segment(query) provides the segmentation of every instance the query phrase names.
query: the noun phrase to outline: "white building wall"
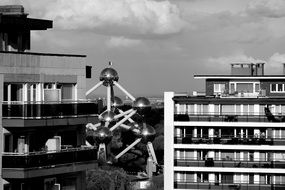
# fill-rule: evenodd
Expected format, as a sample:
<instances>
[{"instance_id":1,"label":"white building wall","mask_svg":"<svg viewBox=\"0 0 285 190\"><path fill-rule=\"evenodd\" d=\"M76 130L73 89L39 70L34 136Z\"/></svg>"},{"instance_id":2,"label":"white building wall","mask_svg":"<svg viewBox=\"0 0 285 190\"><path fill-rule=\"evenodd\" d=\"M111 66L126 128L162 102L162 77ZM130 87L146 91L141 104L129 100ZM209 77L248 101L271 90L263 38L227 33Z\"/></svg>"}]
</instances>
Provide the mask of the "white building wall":
<instances>
[{"instance_id":1,"label":"white building wall","mask_svg":"<svg viewBox=\"0 0 285 190\"><path fill-rule=\"evenodd\" d=\"M174 129L174 103L172 99L174 96L174 92L165 92L164 95L164 151L164 190L173 190L174 188L174 159L173 161L174 155L174 133L173 135Z\"/></svg>"}]
</instances>

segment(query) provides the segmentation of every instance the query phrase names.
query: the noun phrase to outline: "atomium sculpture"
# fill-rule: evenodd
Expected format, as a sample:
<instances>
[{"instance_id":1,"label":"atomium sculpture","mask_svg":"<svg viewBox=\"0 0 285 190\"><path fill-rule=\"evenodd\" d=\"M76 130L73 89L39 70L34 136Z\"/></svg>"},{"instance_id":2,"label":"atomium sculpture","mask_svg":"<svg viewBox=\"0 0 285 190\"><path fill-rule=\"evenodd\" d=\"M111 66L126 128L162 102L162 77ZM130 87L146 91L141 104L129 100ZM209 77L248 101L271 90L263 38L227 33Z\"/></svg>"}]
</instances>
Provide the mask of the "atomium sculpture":
<instances>
[{"instance_id":1,"label":"atomium sculpture","mask_svg":"<svg viewBox=\"0 0 285 190\"><path fill-rule=\"evenodd\" d=\"M135 135L137 139L116 156L115 155L115 159L118 159L127 152L140 142L146 143L149 156L147 160L147 167L146 172L150 178L155 171L156 173L156 166L158 165L155 153L151 142L154 140L156 132L152 126L146 124L143 118L143 123L138 124L130 118L137 113L144 118L145 114L151 110L151 106L149 100L144 97L140 97L136 98L133 96L118 83L119 78L118 74L116 70L112 68L112 64L113 63L109 62L109 67L103 69L100 75L100 81L96 85L86 92L86 96L95 91L99 87L104 85L107 89L107 106L106 110L102 112L99 116L99 123L95 124L88 123L85 127L94 131L95 141L99 144L98 153L98 158L107 161L106 150L106 145L111 141L112 137L112 133L116 128L121 127L132 131ZM113 87L115 86L119 89L128 97L133 101L132 108L126 111L122 111L119 107L123 105L123 101L119 97L114 96L114 92ZM127 121L129 121L129 124L123 124Z\"/></svg>"}]
</instances>

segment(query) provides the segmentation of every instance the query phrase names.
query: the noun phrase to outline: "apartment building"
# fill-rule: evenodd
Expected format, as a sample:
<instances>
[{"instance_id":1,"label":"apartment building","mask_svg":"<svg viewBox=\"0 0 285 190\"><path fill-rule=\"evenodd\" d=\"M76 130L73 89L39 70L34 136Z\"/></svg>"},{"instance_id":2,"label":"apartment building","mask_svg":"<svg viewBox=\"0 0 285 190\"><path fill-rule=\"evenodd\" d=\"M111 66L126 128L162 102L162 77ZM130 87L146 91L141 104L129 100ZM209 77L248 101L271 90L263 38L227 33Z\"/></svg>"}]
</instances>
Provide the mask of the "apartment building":
<instances>
[{"instance_id":1,"label":"apartment building","mask_svg":"<svg viewBox=\"0 0 285 190\"><path fill-rule=\"evenodd\" d=\"M185 94L176 94L172 92L165 92L164 96L165 126L165 156L164 185L165 189L229 189L272 190L285 189L285 75L264 75L264 63L236 63L231 65L231 75L194 75L195 79L205 79L205 94L192 96Z\"/></svg>"},{"instance_id":2,"label":"apartment building","mask_svg":"<svg viewBox=\"0 0 285 190\"><path fill-rule=\"evenodd\" d=\"M97 167L97 150L93 147L87 147L85 142L86 132L85 125L91 122L96 124L98 113L102 106L100 102L85 100L86 82L91 76L90 71L91 67L86 65L86 55L73 55L29 52L30 46L30 36L32 30L46 30L52 28L52 21L48 20L28 18L23 6L0 6L0 91L0 117L1 136L0 147L1 180L0 189L11 190L60 190L85 190L85 170Z\"/></svg>"}]
</instances>

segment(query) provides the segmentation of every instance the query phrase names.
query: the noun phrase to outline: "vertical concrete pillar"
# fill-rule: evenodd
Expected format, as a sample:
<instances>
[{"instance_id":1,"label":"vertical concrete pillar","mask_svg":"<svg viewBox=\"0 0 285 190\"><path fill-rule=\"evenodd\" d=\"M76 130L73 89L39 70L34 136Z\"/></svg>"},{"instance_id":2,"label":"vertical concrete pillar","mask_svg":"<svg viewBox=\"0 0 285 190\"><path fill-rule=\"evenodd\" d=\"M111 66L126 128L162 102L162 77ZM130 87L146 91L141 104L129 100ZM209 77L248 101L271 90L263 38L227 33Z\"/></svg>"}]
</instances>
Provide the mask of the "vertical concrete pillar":
<instances>
[{"instance_id":1,"label":"vertical concrete pillar","mask_svg":"<svg viewBox=\"0 0 285 190\"><path fill-rule=\"evenodd\" d=\"M174 107L174 103L172 99L174 96L174 92L165 92L164 95L164 139L165 137L164 144L164 148L165 152L164 153L164 173L168 175L164 175L164 189L167 190L173 190L174 188L174 159L173 161L174 155Z\"/></svg>"},{"instance_id":2,"label":"vertical concrete pillar","mask_svg":"<svg viewBox=\"0 0 285 190\"><path fill-rule=\"evenodd\" d=\"M1 190L5 189L3 187L2 170L2 155L3 151L4 137L3 133L2 118L2 105L3 97L3 93L0 93L0 190ZM3 92L4 86L4 79L3 74L0 74L0 90L1 88Z\"/></svg>"},{"instance_id":3,"label":"vertical concrete pillar","mask_svg":"<svg viewBox=\"0 0 285 190\"><path fill-rule=\"evenodd\" d=\"M41 93L42 89L41 88L41 84L39 83L37 84L36 85L36 101L39 102L42 100L41 97Z\"/></svg>"},{"instance_id":4,"label":"vertical concrete pillar","mask_svg":"<svg viewBox=\"0 0 285 190\"><path fill-rule=\"evenodd\" d=\"M30 101L33 102L34 100L34 94L33 85L30 85L30 88L27 90L30 90Z\"/></svg>"},{"instance_id":5,"label":"vertical concrete pillar","mask_svg":"<svg viewBox=\"0 0 285 190\"><path fill-rule=\"evenodd\" d=\"M28 100L28 85L26 82L24 85L23 83L22 89L23 87L23 91L22 98L23 102L27 102Z\"/></svg>"},{"instance_id":6,"label":"vertical concrete pillar","mask_svg":"<svg viewBox=\"0 0 285 190\"><path fill-rule=\"evenodd\" d=\"M259 184L260 180L260 178L259 174L254 174L254 184Z\"/></svg>"},{"instance_id":7,"label":"vertical concrete pillar","mask_svg":"<svg viewBox=\"0 0 285 190\"><path fill-rule=\"evenodd\" d=\"M193 133L193 137L197 137L197 127L194 127Z\"/></svg>"},{"instance_id":8,"label":"vertical concrete pillar","mask_svg":"<svg viewBox=\"0 0 285 190\"><path fill-rule=\"evenodd\" d=\"M8 96L7 99L8 97L7 101L8 99L8 104L12 103L11 102L11 84L8 84L8 90L7 88L8 94L7 92Z\"/></svg>"},{"instance_id":9,"label":"vertical concrete pillar","mask_svg":"<svg viewBox=\"0 0 285 190\"><path fill-rule=\"evenodd\" d=\"M254 161L260 161L260 153L257 151L255 151L254 154Z\"/></svg>"},{"instance_id":10,"label":"vertical concrete pillar","mask_svg":"<svg viewBox=\"0 0 285 190\"><path fill-rule=\"evenodd\" d=\"M209 128L208 134L210 138L213 137L214 137L214 128Z\"/></svg>"}]
</instances>

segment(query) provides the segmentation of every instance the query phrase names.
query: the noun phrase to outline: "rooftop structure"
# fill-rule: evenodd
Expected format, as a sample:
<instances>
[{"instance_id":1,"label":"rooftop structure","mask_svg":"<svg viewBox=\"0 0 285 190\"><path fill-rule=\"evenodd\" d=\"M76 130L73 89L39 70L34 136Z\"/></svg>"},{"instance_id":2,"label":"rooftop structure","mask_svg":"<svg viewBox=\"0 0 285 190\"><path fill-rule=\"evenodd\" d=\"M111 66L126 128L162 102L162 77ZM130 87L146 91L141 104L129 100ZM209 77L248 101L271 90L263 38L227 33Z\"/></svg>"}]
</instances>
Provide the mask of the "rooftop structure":
<instances>
[{"instance_id":1,"label":"rooftop structure","mask_svg":"<svg viewBox=\"0 0 285 190\"><path fill-rule=\"evenodd\" d=\"M24 12L24 7L20 5L9 5L7 6L0 6L0 51L20 51L22 52L30 49L30 32L33 30L46 30L52 27L52 21L48 20L28 18L28 14Z\"/></svg>"},{"instance_id":2,"label":"rooftop structure","mask_svg":"<svg viewBox=\"0 0 285 190\"><path fill-rule=\"evenodd\" d=\"M205 86L206 92L204 96L177 95L173 92L165 92L164 98L165 138L165 150L164 173L169 174L164 176L164 186L166 190L175 189L255 189L263 190L268 189L285 189L285 130L284 126L285 118L285 75L264 75L264 64L232 64L231 75L195 75L194 79L205 79Z\"/></svg>"}]
</instances>

